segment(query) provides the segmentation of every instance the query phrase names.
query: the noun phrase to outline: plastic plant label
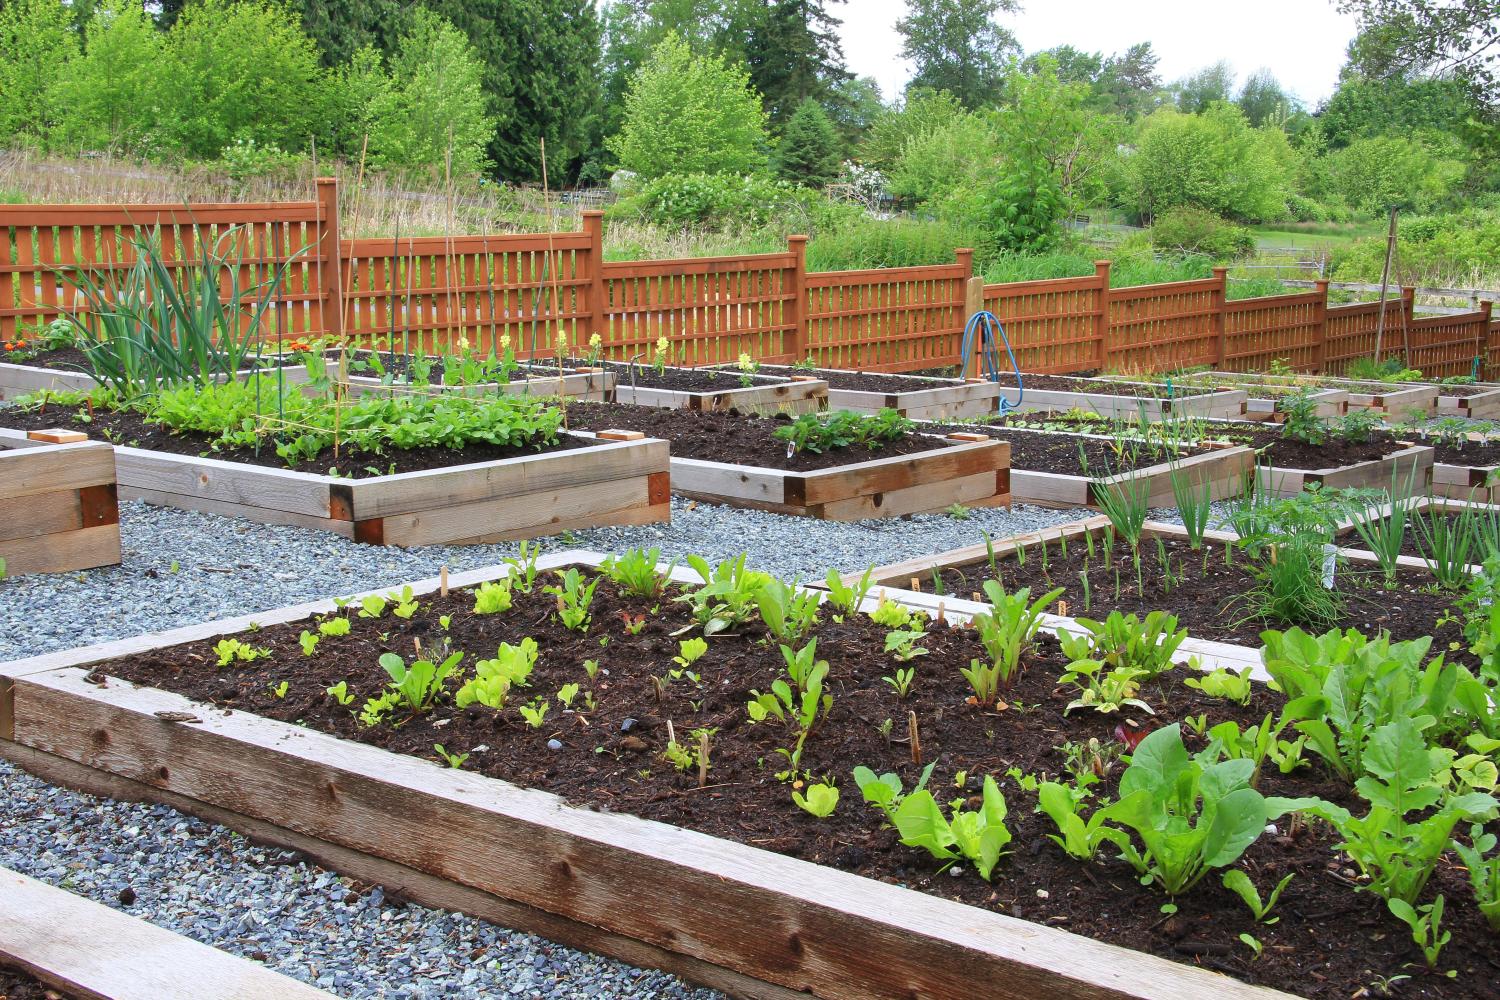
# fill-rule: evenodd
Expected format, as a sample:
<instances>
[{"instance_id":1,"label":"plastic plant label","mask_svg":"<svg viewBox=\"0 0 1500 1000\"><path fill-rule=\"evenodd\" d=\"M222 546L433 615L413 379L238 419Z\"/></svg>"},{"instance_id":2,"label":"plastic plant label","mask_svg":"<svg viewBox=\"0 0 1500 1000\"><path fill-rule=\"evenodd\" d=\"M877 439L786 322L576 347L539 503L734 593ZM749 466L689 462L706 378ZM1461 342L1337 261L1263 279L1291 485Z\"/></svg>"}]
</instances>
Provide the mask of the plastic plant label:
<instances>
[{"instance_id":1,"label":"plastic plant label","mask_svg":"<svg viewBox=\"0 0 1500 1000\"><path fill-rule=\"evenodd\" d=\"M1323 547L1322 580L1323 588L1330 590L1334 589L1337 557L1337 547L1326 543Z\"/></svg>"}]
</instances>

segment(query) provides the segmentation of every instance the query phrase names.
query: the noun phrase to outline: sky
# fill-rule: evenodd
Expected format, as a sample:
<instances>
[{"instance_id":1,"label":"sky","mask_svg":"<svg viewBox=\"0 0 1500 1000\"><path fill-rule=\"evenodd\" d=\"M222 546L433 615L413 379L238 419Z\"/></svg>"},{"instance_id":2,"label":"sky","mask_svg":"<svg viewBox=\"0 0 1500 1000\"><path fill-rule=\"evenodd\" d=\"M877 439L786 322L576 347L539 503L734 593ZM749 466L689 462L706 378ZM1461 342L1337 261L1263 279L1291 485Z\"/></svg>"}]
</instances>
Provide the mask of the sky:
<instances>
[{"instance_id":1,"label":"sky","mask_svg":"<svg viewBox=\"0 0 1500 1000\"><path fill-rule=\"evenodd\" d=\"M1253 4L1195 0L1024 0L1021 14L1001 14L998 22L1014 32L1027 53L1066 43L1084 51L1120 52L1137 42L1149 40L1160 59L1157 72L1167 84L1224 58L1232 65L1239 81L1261 67L1268 67L1283 86L1313 107L1335 90L1347 43L1354 36L1354 18L1338 12L1332 0L1259 0ZM906 8L905 0L849 0L830 9L843 20L840 34L849 69L857 75L875 77L888 100L899 95L912 69L900 57L901 38L893 27Z\"/></svg>"}]
</instances>

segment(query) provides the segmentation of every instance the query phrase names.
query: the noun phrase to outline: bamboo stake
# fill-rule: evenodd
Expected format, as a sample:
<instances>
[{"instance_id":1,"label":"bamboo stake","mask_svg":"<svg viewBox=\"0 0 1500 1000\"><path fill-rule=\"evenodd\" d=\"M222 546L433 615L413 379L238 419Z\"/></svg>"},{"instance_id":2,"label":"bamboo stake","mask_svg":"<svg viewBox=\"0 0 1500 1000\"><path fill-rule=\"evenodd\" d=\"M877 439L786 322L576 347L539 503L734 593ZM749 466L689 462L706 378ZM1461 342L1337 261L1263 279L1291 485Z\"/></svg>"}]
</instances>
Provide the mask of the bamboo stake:
<instances>
[{"instance_id":1,"label":"bamboo stake","mask_svg":"<svg viewBox=\"0 0 1500 1000\"><path fill-rule=\"evenodd\" d=\"M1397 209L1392 207L1389 214L1387 245L1382 273L1377 322L1377 330L1373 361L1379 366L1385 325L1386 308L1389 274L1397 232Z\"/></svg>"},{"instance_id":2,"label":"bamboo stake","mask_svg":"<svg viewBox=\"0 0 1500 1000\"><path fill-rule=\"evenodd\" d=\"M914 710L909 710L908 715L909 741L912 763L917 766L921 766L923 762L917 717Z\"/></svg>"},{"instance_id":3,"label":"bamboo stake","mask_svg":"<svg viewBox=\"0 0 1500 1000\"><path fill-rule=\"evenodd\" d=\"M440 573L439 577L440 583L440 597L447 598L449 594L449 571L447 566L443 565L440 569Z\"/></svg>"},{"instance_id":4,"label":"bamboo stake","mask_svg":"<svg viewBox=\"0 0 1500 1000\"><path fill-rule=\"evenodd\" d=\"M552 271L551 281L552 301L552 317L554 325L554 348L558 370L557 393L564 431L568 430L568 410L564 393L564 384L562 368L564 333L560 317L558 275L561 265L560 254ZM554 250L554 226L550 210L548 175L545 148L545 137L540 139L542 173L544 190L544 203L548 208L548 262L552 262Z\"/></svg>"}]
</instances>

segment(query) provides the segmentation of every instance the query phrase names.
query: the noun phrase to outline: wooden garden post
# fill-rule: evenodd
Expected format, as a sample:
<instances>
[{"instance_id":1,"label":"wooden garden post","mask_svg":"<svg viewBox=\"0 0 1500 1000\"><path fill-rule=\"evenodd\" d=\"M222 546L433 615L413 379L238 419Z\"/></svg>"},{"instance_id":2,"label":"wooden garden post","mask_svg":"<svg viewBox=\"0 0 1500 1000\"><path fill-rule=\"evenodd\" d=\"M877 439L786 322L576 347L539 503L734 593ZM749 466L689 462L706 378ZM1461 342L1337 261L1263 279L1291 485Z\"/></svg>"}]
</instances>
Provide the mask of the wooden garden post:
<instances>
[{"instance_id":1,"label":"wooden garden post","mask_svg":"<svg viewBox=\"0 0 1500 1000\"><path fill-rule=\"evenodd\" d=\"M1227 268L1221 266L1212 268L1212 276L1215 286L1211 292L1211 323L1217 346L1216 367L1224 368L1227 358L1227 330L1225 305L1227 294Z\"/></svg>"},{"instance_id":2,"label":"wooden garden post","mask_svg":"<svg viewBox=\"0 0 1500 1000\"><path fill-rule=\"evenodd\" d=\"M1107 260L1098 260L1094 263L1098 285L1098 306L1095 325L1096 335L1096 345L1095 370L1104 370L1107 354L1107 341L1110 324L1110 302L1111 262Z\"/></svg>"},{"instance_id":3,"label":"wooden garden post","mask_svg":"<svg viewBox=\"0 0 1500 1000\"><path fill-rule=\"evenodd\" d=\"M580 352L585 351L592 335L598 333L608 348L612 333L609 323L603 269L602 235L603 231L603 212L599 210L587 210L582 213L582 226L589 239L589 251L586 260L588 282L586 296L587 305L581 318L582 326Z\"/></svg>"},{"instance_id":4,"label":"wooden garden post","mask_svg":"<svg viewBox=\"0 0 1500 1000\"><path fill-rule=\"evenodd\" d=\"M1323 375L1326 362L1327 317L1329 282L1326 278L1315 281L1316 292L1318 299L1314 306L1315 316L1313 350L1313 371Z\"/></svg>"},{"instance_id":5,"label":"wooden garden post","mask_svg":"<svg viewBox=\"0 0 1500 1000\"><path fill-rule=\"evenodd\" d=\"M965 325L975 314L984 310L984 292L985 282L982 276L972 276L966 281L962 321ZM967 367L961 375L966 378L980 378L980 344L976 336L976 342ZM959 346L961 354L963 332L959 333ZM996 344L998 351L1000 345Z\"/></svg>"},{"instance_id":6,"label":"wooden garden post","mask_svg":"<svg viewBox=\"0 0 1500 1000\"><path fill-rule=\"evenodd\" d=\"M341 244L339 229L338 182L335 177L323 177L316 180L319 227L317 254L318 260L322 329L325 335L336 338L343 336L343 302Z\"/></svg>"},{"instance_id":7,"label":"wooden garden post","mask_svg":"<svg viewBox=\"0 0 1500 1000\"><path fill-rule=\"evenodd\" d=\"M784 352L789 355L794 363L801 361L809 355L808 340L806 273L806 248L809 237L805 235L789 235L788 240L788 252L792 259L789 278L788 297L784 306L785 311L784 322L787 328Z\"/></svg>"}]
</instances>

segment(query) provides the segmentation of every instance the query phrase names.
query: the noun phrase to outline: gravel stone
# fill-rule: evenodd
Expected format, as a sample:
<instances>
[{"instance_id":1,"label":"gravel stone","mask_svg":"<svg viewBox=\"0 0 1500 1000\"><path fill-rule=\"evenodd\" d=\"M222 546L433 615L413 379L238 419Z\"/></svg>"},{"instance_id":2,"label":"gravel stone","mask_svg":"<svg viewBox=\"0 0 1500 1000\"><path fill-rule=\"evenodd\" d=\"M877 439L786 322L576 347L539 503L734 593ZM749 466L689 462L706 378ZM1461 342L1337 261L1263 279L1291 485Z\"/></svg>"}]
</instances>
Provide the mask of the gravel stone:
<instances>
[{"instance_id":1,"label":"gravel stone","mask_svg":"<svg viewBox=\"0 0 1500 1000\"><path fill-rule=\"evenodd\" d=\"M362 886L281 850L253 845L237 833L164 807L100 799L50 785L0 760L0 863L348 998L476 1000L501 996L590 1000L597 998L716 998L665 973L643 970L468 917L393 900L379 887ZM128 502L121 505L122 566L0 581L0 661L431 577L445 564L452 572L492 565L517 552L517 544L402 549L362 546L333 535ZM543 552L582 548L608 552L659 546L665 559L698 553L713 562L748 551L751 565L786 578L821 579L829 568L849 571L971 544L1085 517L1088 510L1059 511L1018 505L1012 510L975 508L964 518L940 515L840 524L672 499L673 524L588 530L541 539Z\"/></svg>"}]
</instances>

